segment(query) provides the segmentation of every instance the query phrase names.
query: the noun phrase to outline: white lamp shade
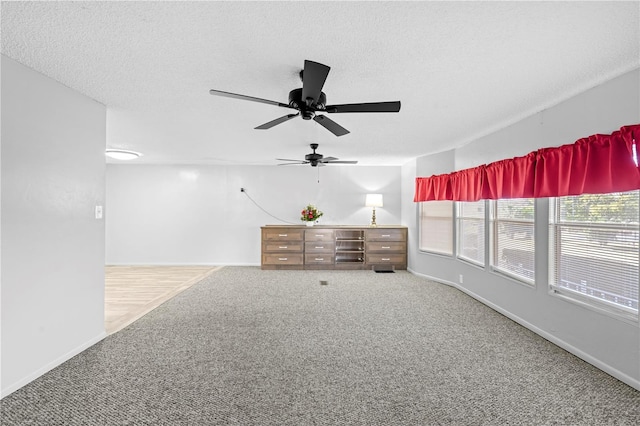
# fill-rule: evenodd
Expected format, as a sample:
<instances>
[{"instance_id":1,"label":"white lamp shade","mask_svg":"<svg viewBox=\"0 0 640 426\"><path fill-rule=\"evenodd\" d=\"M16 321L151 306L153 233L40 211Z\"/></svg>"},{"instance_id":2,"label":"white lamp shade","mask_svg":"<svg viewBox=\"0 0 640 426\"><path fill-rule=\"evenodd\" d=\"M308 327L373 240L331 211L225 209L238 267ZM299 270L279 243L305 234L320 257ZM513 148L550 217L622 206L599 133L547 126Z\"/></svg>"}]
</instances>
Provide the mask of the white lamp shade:
<instances>
[{"instance_id":1,"label":"white lamp shade","mask_svg":"<svg viewBox=\"0 0 640 426\"><path fill-rule=\"evenodd\" d=\"M381 194L367 194L366 197L365 202L365 206L368 207L383 207L383 195Z\"/></svg>"}]
</instances>

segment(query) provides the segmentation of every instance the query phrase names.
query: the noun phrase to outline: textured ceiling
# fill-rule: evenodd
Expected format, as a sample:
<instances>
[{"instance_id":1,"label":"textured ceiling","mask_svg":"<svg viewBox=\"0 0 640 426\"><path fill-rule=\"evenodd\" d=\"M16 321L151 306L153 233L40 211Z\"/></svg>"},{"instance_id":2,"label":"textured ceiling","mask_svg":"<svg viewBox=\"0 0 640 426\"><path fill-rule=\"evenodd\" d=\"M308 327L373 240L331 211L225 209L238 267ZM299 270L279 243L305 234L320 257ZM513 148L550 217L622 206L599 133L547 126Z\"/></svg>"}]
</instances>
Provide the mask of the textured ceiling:
<instances>
[{"instance_id":1,"label":"textured ceiling","mask_svg":"<svg viewBox=\"0 0 640 426\"><path fill-rule=\"evenodd\" d=\"M319 143L323 155L360 160L360 164L402 164L414 157L457 147L640 66L640 2L162 2L2 2L2 53L108 106L107 146L143 151L142 163L276 164L275 158L301 158L310 151L309 143ZM285 108L208 95L209 89L218 89L287 103L288 91L301 86L298 73L306 58L332 67L324 88L329 104L401 100L402 108L399 114L334 114L330 117L352 133L338 138L314 122L297 118L268 130L253 130L257 126L292 111Z\"/></svg>"}]
</instances>

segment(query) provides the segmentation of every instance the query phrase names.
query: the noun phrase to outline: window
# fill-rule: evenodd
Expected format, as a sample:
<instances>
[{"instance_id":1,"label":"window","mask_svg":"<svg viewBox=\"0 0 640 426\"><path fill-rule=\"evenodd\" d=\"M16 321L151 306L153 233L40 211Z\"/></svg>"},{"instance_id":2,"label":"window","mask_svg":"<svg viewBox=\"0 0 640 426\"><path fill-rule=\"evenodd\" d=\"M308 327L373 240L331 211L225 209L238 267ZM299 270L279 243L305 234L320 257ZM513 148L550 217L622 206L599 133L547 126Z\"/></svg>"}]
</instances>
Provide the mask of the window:
<instances>
[{"instance_id":1,"label":"window","mask_svg":"<svg viewBox=\"0 0 640 426\"><path fill-rule=\"evenodd\" d=\"M640 191L604 194L586 194L575 196L555 198L550 207L550 285L556 293L605 310L634 318L638 318L639 274L639 221Z\"/></svg>"},{"instance_id":2,"label":"window","mask_svg":"<svg viewBox=\"0 0 640 426\"><path fill-rule=\"evenodd\" d=\"M522 199L502 199L493 201L491 218L492 232L492 250L491 263L494 270L529 284L534 284L535 275L534 212L534 199L530 198Z\"/></svg>"},{"instance_id":3,"label":"window","mask_svg":"<svg viewBox=\"0 0 640 426\"><path fill-rule=\"evenodd\" d=\"M464 260L483 266L485 263L485 201L481 200L476 202L457 202L457 235L458 239L457 252L457 257Z\"/></svg>"},{"instance_id":4,"label":"window","mask_svg":"<svg viewBox=\"0 0 640 426\"><path fill-rule=\"evenodd\" d=\"M420 221L419 225L420 231L420 239L419 250L451 255L453 254L453 201L430 201L420 203Z\"/></svg>"}]
</instances>

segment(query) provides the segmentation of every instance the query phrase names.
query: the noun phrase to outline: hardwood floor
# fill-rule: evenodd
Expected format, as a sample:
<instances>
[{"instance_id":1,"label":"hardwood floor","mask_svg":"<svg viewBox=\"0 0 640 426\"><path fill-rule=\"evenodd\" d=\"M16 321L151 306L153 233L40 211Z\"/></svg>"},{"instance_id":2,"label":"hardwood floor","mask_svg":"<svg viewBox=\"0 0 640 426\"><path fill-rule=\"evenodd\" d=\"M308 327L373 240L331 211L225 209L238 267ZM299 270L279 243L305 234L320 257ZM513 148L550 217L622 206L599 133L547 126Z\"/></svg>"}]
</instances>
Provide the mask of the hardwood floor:
<instances>
[{"instance_id":1,"label":"hardwood floor","mask_svg":"<svg viewBox=\"0 0 640 426\"><path fill-rule=\"evenodd\" d=\"M108 334L115 333L143 316L155 308L222 267L200 266L105 266L105 329Z\"/></svg>"}]
</instances>

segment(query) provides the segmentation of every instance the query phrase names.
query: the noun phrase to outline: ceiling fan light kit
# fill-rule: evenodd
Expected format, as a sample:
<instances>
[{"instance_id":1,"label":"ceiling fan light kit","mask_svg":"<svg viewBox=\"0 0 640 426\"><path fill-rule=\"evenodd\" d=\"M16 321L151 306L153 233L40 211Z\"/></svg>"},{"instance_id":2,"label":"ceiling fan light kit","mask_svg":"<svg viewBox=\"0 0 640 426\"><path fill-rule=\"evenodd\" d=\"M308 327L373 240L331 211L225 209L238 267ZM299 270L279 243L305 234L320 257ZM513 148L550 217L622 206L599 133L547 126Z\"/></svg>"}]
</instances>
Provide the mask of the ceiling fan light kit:
<instances>
[{"instance_id":1,"label":"ceiling fan light kit","mask_svg":"<svg viewBox=\"0 0 640 426\"><path fill-rule=\"evenodd\" d=\"M324 127L336 136L346 135L350 132L323 114L318 116L317 112L332 113L363 113L382 112L386 113L399 112L401 106L400 101L326 105L326 96L322 89L329 73L331 67L309 60L305 60L304 67L300 74L304 87L289 91L288 104L275 101L213 89L208 92L212 95L227 97L272 105L297 110L296 114L289 114L263 124L254 129L265 130L283 123L295 117L300 116L305 120L312 120Z\"/></svg>"}]
</instances>

